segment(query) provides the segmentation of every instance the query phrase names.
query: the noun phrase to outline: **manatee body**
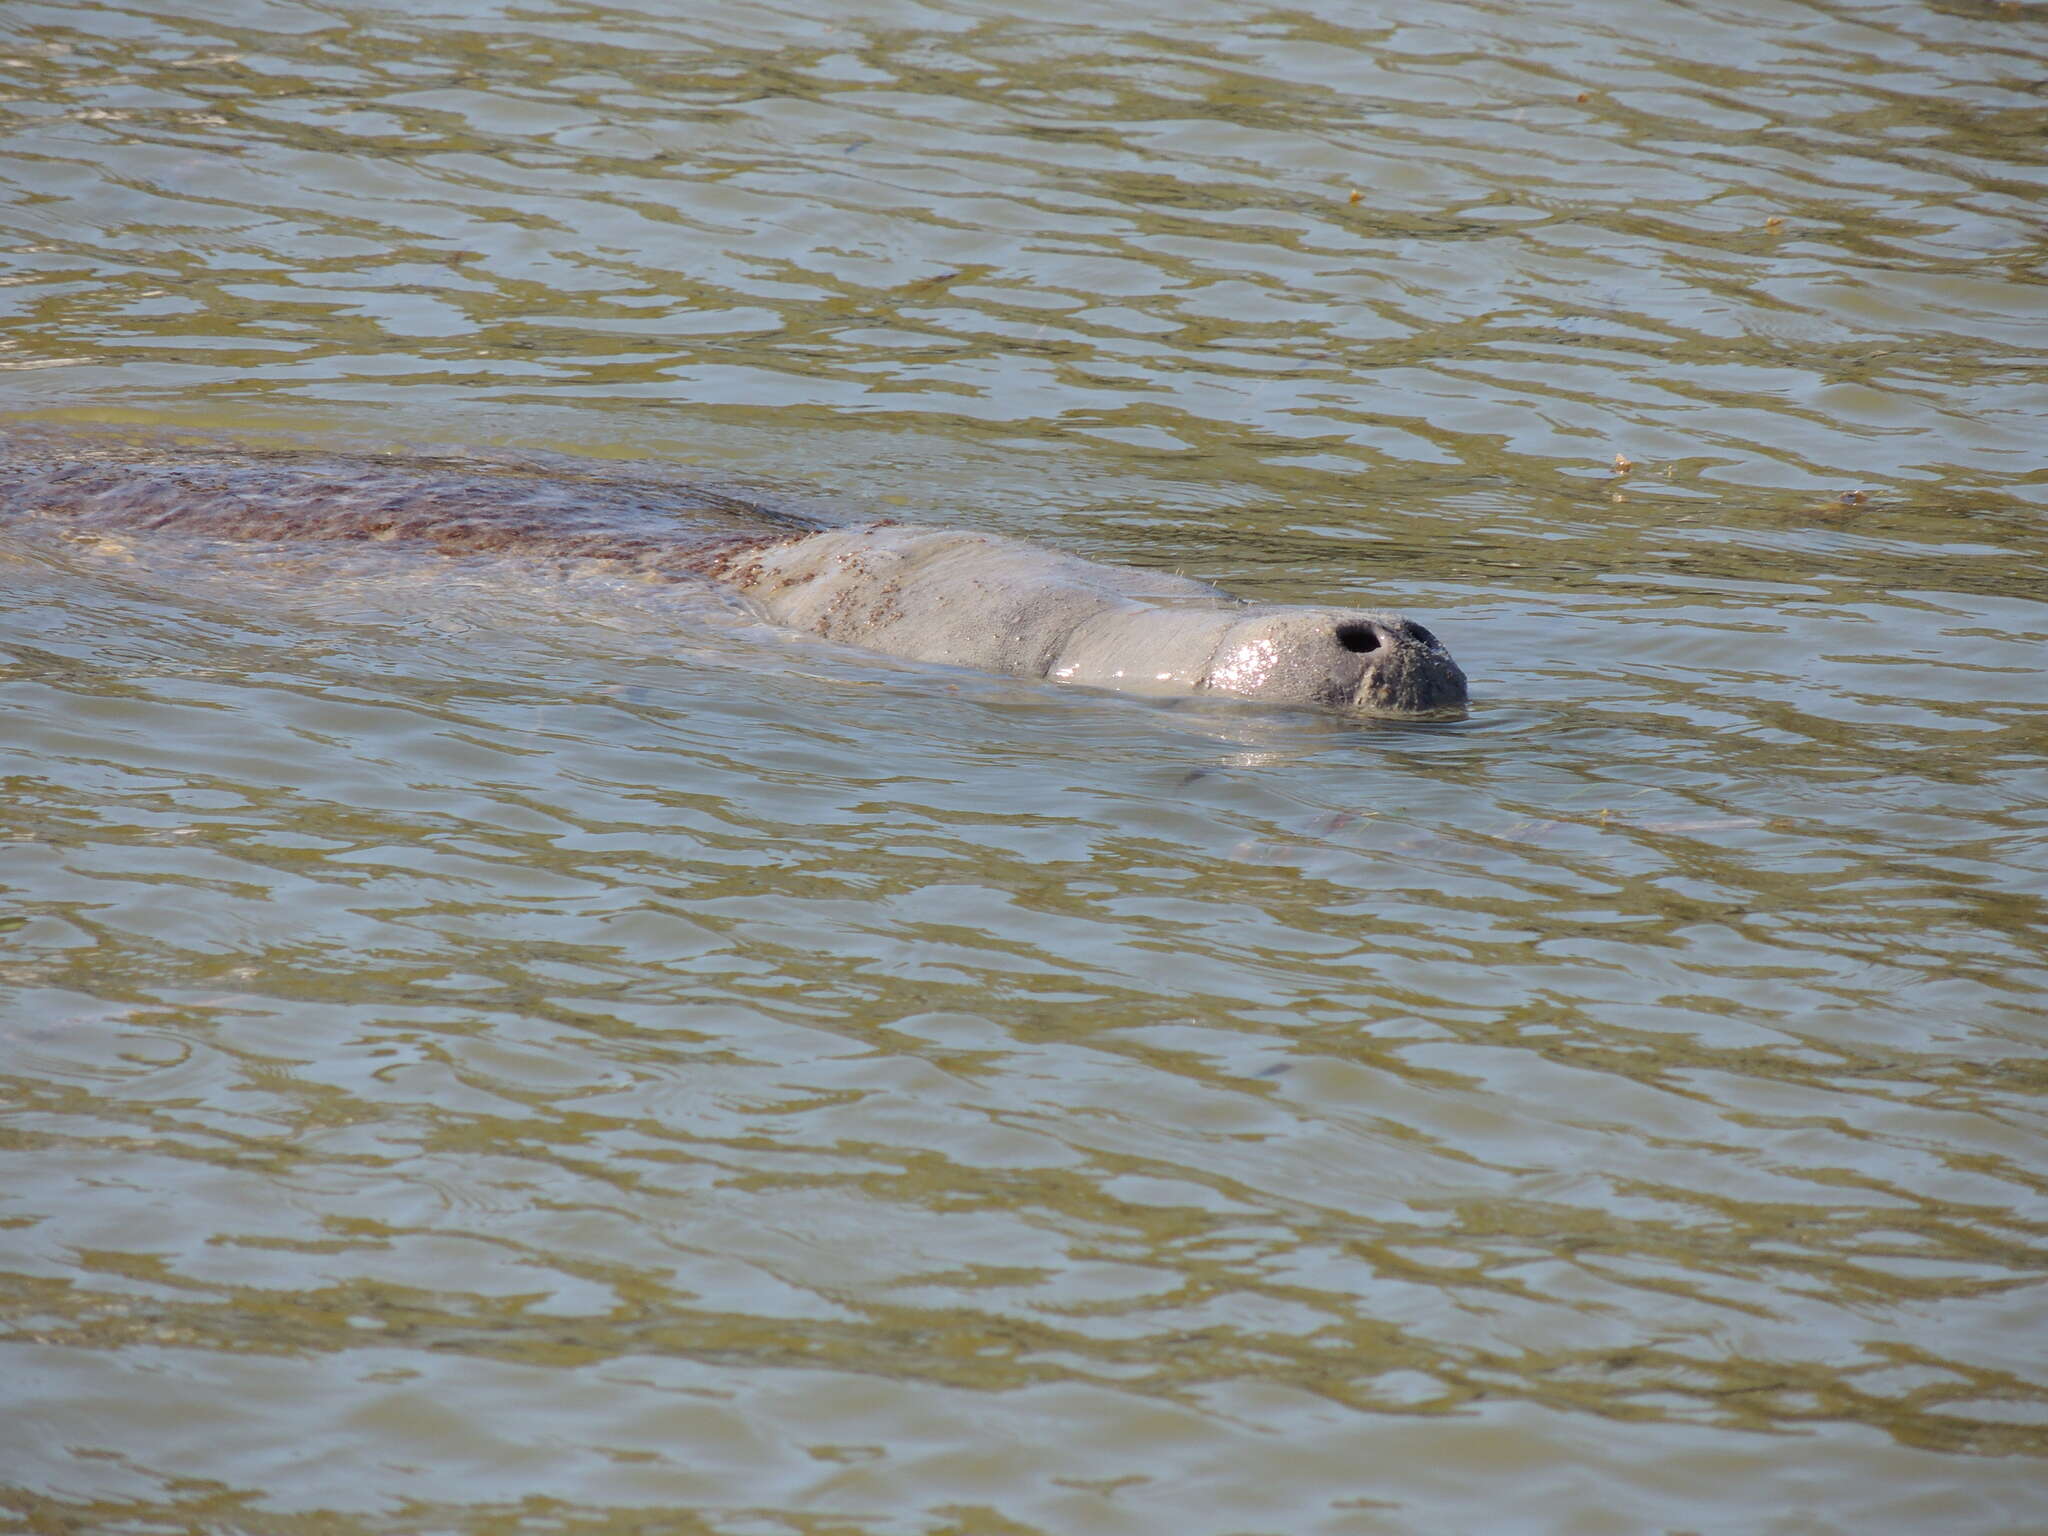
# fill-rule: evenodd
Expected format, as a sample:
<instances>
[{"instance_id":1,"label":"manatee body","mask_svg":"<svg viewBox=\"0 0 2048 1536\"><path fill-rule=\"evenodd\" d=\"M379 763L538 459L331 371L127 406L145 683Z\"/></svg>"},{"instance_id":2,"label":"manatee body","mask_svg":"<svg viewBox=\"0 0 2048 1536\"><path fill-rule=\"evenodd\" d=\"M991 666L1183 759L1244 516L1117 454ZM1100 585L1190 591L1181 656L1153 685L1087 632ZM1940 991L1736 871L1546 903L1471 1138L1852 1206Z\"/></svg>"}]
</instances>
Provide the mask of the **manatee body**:
<instances>
[{"instance_id":1,"label":"manatee body","mask_svg":"<svg viewBox=\"0 0 2048 1536\"><path fill-rule=\"evenodd\" d=\"M1451 710L1466 703L1465 675L1430 631L1398 615L1341 609L1248 604L1189 578L1099 564L1027 542L986 534L907 525L877 524L833 530L732 553L709 568L780 622L842 642L905 657L1134 692L1162 694L1219 693L1278 703L1373 713L1410 714Z\"/></svg>"},{"instance_id":2,"label":"manatee body","mask_svg":"<svg viewBox=\"0 0 2048 1536\"><path fill-rule=\"evenodd\" d=\"M778 623L895 656L1148 694L1210 693L1364 713L1415 714L1455 710L1466 701L1465 676L1428 630L1392 613L1248 604L1192 579L1099 564L1023 541L979 533L887 523L834 528L728 491L572 461L544 470L484 461L408 461L377 457L81 448L0 440L0 509L54 516L105 529L160 529L229 540L353 540L419 546L450 555L506 555L607 562L661 581L716 578L743 593Z\"/></svg>"}]
</instances>

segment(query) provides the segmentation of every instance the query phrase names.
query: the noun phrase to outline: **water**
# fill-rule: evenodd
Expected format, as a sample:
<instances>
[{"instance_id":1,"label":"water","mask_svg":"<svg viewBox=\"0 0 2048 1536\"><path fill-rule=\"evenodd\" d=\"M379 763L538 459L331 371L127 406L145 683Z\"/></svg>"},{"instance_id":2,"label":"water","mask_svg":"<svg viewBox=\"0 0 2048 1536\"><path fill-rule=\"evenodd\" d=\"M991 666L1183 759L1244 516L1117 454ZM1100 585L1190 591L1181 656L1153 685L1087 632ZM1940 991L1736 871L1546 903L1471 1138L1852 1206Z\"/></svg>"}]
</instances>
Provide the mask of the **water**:
<instances>
[{"instance_id":1,"label":"water","mask_svg":"<svg viewBox=\"0 0 2048 1536\"><path fill-rule=\"evenodd\" d=\"M563 452L652 463L1203 576L1264 600L1398 603L1444 636L1475 684L1465 722L1361 727L1310 714L1163 704L896 662L782 634L717 596L535 567L66 537L15 517L0 526L0 1005L8 1110L0 1157L0 1507L27 1530L1048 1533L2029 1532L2048 1526L2042 1097L2048 1086L2048 587L2041 6L1961 3L1122 8L593 6L11 4L0 15L6 418L373 451Z\"/></svg>"}]
</instances>

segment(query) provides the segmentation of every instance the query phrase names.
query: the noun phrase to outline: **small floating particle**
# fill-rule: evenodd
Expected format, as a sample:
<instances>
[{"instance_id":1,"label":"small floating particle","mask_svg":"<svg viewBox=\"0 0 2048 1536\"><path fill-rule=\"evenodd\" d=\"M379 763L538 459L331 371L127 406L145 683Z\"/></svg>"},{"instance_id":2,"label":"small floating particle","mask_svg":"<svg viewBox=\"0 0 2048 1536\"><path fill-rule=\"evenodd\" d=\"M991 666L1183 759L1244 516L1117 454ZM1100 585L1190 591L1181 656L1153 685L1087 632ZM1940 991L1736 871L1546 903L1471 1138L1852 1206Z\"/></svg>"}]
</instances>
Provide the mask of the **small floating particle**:
<instances>
[{"instance_id":1,"label":"small floating particle","mask_svg":"<svg viewBox=\"0 0 2048 1536\"><path fill-rule=\"evenodd\" d=\"M1781 216L1774 215L1767 217L1765 223L1765 228L1775 230L1783 227L1785 221Z\"/></svg>"},{"instance_id":2,"label":"small floating particle","mask_svg":"<svg viewBox=\"0 0 2048 1536\"><path fill-rule=\"evenodd\" d=\"M1349 195L1349 203L1354 206L1358 205L1362 199L1362 194L1358 189L1353 189Z\"/></svg>"},{"instance_id":3,"label":"small floating particle","mask_svg":"<svg viewBox=\"0 0 2048 1536\"><path fill-rule=\"evenodd\" d=\"M1581 104L1585 104L1591 100L1593 94L1589 91L1582 91L1577 94L1576 101Z\"/></svg>"},{"instance_id":4,"label":"small floating particle","mask_svg":"<svg viewBox=\"0 0 2048 1536\"><path fill-rule=\"evenodd\" d=\"M1633 462L1627 458L1623 452L1618 452L1614 455L1613 464L1615 473L1619 475L1626 475L1633 469Z\"/></svg>"},{"instance_id":5,"label":"small floating particle","mask_svg":"<svg viewBox=\"0 0 2048 1536\"><path fill-rule=\"evenodd\" d=\"M1806 510L1818 514L1831 514L1856 511L1867 506L1870 500L1870 493L1863 490L1841 491L1829 499L1810 504Z\"/></svg>"}]
</instances>

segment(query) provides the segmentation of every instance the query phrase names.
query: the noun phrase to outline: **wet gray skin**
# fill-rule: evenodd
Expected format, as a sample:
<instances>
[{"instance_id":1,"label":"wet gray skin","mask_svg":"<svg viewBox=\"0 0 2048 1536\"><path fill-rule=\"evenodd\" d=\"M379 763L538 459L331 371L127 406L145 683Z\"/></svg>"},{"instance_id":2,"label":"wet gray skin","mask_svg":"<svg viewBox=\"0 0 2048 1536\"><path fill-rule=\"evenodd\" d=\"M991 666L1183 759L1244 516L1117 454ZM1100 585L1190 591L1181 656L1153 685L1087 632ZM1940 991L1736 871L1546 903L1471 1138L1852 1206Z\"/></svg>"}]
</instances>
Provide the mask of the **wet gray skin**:
<instances>
[{"instance_id":1,"label":"wet gray skin","mask_svg":"<svg viewBox=\"0 0 2048 1536\"><path fill-rule=\"evenodd\" d=\"M160 529L229 540L350 540L418 546L451 555L505 555L602 560L661 581L713 577L748 595L772 620L837 641L902 657L1152 695L1216 694L1357 713L1419 715L1455 711L1467 701L1465 676L1442 645L1423 627L1392 613L1247 604L1203 583L1168 574L1102 565L1015 538L886 522L825 530L744 498L687 483L567 467L558 475L449 461L416 462L321 455L166 454L0 441L0 508L107 528Z\"/></svg>"},{"instance_id":2,"label":"wet gray skin","mask_svg":"<svg viewBox=\"0 0 2048 1536\"><path fill-rule=\"evenodd\" d=\"M1154 694L1223 693L1273 703L1366 713L1413 715L1453 711L1467 702L1466 678L1444 647L1425 628L1397 614L1328 608L1251 605L1188 578L1098 564L1022 541L984 534L882 523L824 532L788 542L735 552L720 563L716 574L751 596L780 623L891 654L1072 683Z\"/></svg>"}]
</instances>

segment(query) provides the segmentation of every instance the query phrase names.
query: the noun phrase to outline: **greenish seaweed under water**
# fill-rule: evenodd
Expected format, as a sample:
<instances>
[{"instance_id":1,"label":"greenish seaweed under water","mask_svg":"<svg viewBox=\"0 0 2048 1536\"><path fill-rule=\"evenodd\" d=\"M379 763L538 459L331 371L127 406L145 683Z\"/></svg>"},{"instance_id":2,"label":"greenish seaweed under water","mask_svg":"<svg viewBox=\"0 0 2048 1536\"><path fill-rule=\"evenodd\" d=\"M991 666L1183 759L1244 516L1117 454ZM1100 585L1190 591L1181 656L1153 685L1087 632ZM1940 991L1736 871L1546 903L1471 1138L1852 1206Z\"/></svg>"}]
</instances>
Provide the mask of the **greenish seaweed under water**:
<instances>
[{"instance_id":1,"label":"greenish seaweed under water","mask_svg":"<svg viewBox=\"0 0 2048 1536\"><path fill-rule=\"evenodd\" d=\"M888 660L782 633L712 589L654 588L607 569L94 535L0 514L0 1505L30 1531L902 1533L2014 1532L2048 1525L2042 1099L2048 1084L2048 562L2039 5L1754 3L1263 8L1234 1L1022 14L960 0L847 8L231 4L9 5L0 16L0 412L11 421L401 453L557 451L712 475L844 508L996 530L1285 602L1396 602L1443 636L1474 682L1468 719L1415 726L1136 700Z\"/></svg>"}]
</instances>

